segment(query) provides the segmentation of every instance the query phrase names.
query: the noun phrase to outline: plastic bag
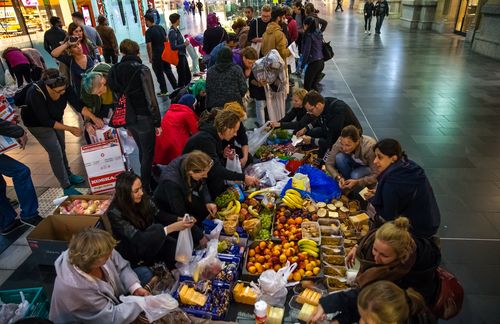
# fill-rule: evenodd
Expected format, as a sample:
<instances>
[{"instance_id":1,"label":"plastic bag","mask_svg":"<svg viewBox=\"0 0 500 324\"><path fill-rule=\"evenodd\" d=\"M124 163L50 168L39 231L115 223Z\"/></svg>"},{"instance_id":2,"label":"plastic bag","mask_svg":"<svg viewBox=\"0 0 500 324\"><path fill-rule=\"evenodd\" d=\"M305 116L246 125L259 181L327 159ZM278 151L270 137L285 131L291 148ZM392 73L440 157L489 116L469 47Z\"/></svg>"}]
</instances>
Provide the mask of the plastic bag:
<instances>
[{"instance_id":1,"label":"plastic bag","mask_svg":"<svg viewBox=\"0 0 500 324\"><path fill-rule=\"evenodd\" d=\"M249 150L250 154L254 155L258 148L264 144L269 136L272 132L272 128L269 127L267 122L266 124L265 124L259 128L257 128L252 131L247 131L248 142ZM269 128L268 132L266 129Z\"/></svg>"},{"instance_id":2,"label":"plastic bag","mask_svg":"<svg viewBox=\"0 0 500 324\"><path fill-rule=\"evenodd\" d=\"M311 189L309 177L307 175L300 173L296 172L292 179L292 185L294 188L309 192L311 192Z\"/></svg>"},{"instance_id":3,"label":"plastic bag","mask_svg":"<svg viewBox=\"0 0 500 324\"><path fill-rule=\"evenodd\" d=\"M260 276L258 280L258 287L253 281L249 284L258 291L258 300L265 300L269 305L274 306L283 307L285 303L288 292L287 289L288 276L294 271L298 264L295 263L291 264L288 260L285 266L277 271L269 270L264 271Z\"/></svg>"},{"instance_id":4,"label":"plastic bag","mask_svg":"<svg viewBox=\"0 0 500 324\"><path fill-rule=\"evenodd\" d=\"M168 294L159 294L161 295L143 297L139 296L120 296L120 300L124 303L135 303L139 305L143 310L146 316L150 323L160 319L179 306L178 301Z\"/></svg>"},{"instance_id":5,"label":"plastic bag","mask_svg":"<svg viewBox=\"0 0 500 324\"><path fill-rule=\"evenodd\" d=\"M322 171L310 165L306 164L301 166L296 172L299 173L304 174L308 176L310 182L311 192L307 192L299 189L296 189L301 193L302 197L308 197L312 198L315 202L330 202L334 198L339 198L341 195L341 190L337 182L332 178ZM281 192L281 196L283 197L288 189L292 188L292 180L291 178Z\"/></svg>"},{"instance_id":6,"label":"plastic bag","mask_svg":"<svg viewBox=\"0 0 500 324\"><path fill-rule=\"evenodd\" d=\"M276 184L276 180L272 174L272 173L268 171L265 167L262 166L262 163L258 163L250 166L245 169L245 173L246 175L254 177L260 180L259 184L263 187L272 187Z\"/></svg>"},{"instance_id":7,"label":"plastic bag","mask_svg":"<svg viewBox=\"0 0 500 324\"><path fill-rule=\"evenodd\" d=\"M194 245L192 236L190 228L182 230L179 234L177 241L175 259L176 261L184 264L188 264L191 259L193 252ZM186 221L190 221L190 216L187 214L185 214L183 220Z\"/></svg>"},{"instance_id":8,"label":"plastic bag","mask_svg":"<svg viewBox=\"0 0 500 324\"><path fill-rule=\"evenodd\" d=\"M16 322L24 317L28 311L30 306L29 302L25 298L24 294L21 290L19 293L21 297L22 303L18 304L11 303L5 304L0 300L0 323L12 324Z\"/></svg>"},{"instance_id":9,"label":"plastic bag","mask_svg":"<svg viewBox=\"0 0 500 324\"><path fill-rule=\"evenodd\" d=\"M226 164L226 169L233 172L242 173L242 170L240 160L238 154L235 154L233 160L229 159L227 159ZM233 181L226 181L227 184L234 184L237 182Z\"/></svg>"},{"instance_id":10,"label":"plastic bag","mask_svg":"<svg viewBox=\"0 0 500 324\"><path fill-rule=\"evenodd\" d=\"M216 223L216 227L207 235L207 238L210 240L214 240L212 239L218 240L221 232L223 228L223 221L219 219L216 219L212 221L215 223Z\"/></svg>"},{"instance_id":11,"label":"plastic bag","mask_svg":"<svg viewBox=\"0 0 500 324\"><path fill-rule=\"evenodd\" d=\"M217 251L219 240L210 240L207 244L207 252L205 256L197 265L193 275L193 279L196 283L200 280L211 280L217 276L222 269L222 263L218 257L218 249Z\"/></svg>"}]
</instances>

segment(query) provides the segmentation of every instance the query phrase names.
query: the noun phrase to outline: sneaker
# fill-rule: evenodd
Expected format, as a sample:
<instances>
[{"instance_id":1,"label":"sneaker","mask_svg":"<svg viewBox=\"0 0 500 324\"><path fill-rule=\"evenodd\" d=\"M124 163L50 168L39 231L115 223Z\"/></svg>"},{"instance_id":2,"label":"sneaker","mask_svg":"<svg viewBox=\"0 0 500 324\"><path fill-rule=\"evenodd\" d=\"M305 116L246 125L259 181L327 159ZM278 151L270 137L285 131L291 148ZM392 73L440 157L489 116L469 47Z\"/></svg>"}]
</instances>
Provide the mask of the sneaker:
<instances>
[{"instance_id":1,"label":"sneaker","mask_svg":"<svg viewBox=\"0 0 500 324\"><path fill-rule=\"evenodd\" d=\"M85 181L86 180L82 177L74 174L70 174L69 176L69 180L71 184L75 185L84 183Z\"/></svg>"},{"instance_id":2,"label":"sneaker","mask_svg":"<svg viewBox=\"0 0 500 324\"><path fill-rule=\"evenodd\" d=\"M65 196L78 195L82 195L82 193L77 190L72 186L69 187L64 189L63 190Z\"/></svg>"},{"instance_id":3,"label":"sneaker","mask_svg":"<svg viewBox=\"0 0 500 324\"><path fill-rule=\"evenodd\" d=\"M19 228L25 225L20 221L20 220L16 218L13 223L5 228L2 229L0 233L2 235L7 235Z\"/></svg>"},{"instance_id":4,"label":"sneaker","mask_svg":"<svg viewBox=\"0 0 500 324\"><path fill-rule=\"evenodd\" d=\"M368 31L368 35L371 35L371 31Z\"/></svg>"},{"instance_id":5,"label":"sneaker","mask_svg":"<svg viewBox=\"0 0 500 324\"><path fill-rule=\"evenodd\" d=\"M366 34L367 32L365 29L364 33Z\"/></svg>"},{"instance_id":6,"label":"sneaker","mask_svg":"<svg viewBox=\"0 0 500 324\"><path fill-rule=\"evenodd\" d=\"M35 227L44 219L38 215L33 217L25 219L21 219L21 221L22 223L31 227Z\"/></svg>"},{"instance_id":7,"label":"sneaker","mask_svg":"<svg viewBox=\"0 0 500 324\"><path fill-rule=\"evenodd\" d=\"M158 93L157 92L157 96L161 96L160 97L164 96L168 96L169 95L168 91L163 91Z\"/></svg>"}]
</instances>

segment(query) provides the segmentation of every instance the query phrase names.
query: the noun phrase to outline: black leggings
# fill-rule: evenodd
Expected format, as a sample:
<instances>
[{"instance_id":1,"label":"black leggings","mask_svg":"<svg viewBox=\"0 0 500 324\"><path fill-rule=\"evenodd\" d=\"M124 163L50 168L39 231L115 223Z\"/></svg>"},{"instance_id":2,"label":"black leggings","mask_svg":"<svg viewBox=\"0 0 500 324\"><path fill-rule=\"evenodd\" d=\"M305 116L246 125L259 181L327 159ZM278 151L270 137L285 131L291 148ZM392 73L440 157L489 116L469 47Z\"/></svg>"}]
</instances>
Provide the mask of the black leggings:
<instances>
[{"instance_id":1,"label":"black leggings","mask_svg":"<svg viewBox=\"0 0 500 324\"><path fill-rule=\"evenodd\" d=\"M22 86L24 82L23 83L23 78L28 82L26 83L31 83L32 81L31 76L30 65L28 64L19 64L12 68L12 70L14 74L17 81L17 84L18 88Z\"/></svg>"},{"instance_id":2,"label":"black leggings","mask_svg":"<svg viewBox=\"0 0 500 324\"><path fill-rule=\"evenodd\" d=\"M152 165L154 154L156 135L152 119L149 116L137 115L137 122L131 125L127 125L127 130L129 130L136 143L139 150L139 155L141 166L141 177L143 188L146 192L151 193L151 187L150 185Z\"/></svg>"},{"instance_id":3,"label":"black leggings","mask_svg":"<svg viewBox=\"0 0 500 324\"><path fill-rule=\"evenodd\" d=\"M324 62L323 60L319 60L308 64L307 68L305 72L304 81L304 89L308 91L313 90L319 91L318 90L318 85L321 78L321 74L324 68Z\"/></svg>"},{"instance_id":4,"label":"black leggings","mask_svg":"<svg viewBox=\"0 0 500 324\"><path fill-rule=\"evenodd\" d=\"M371 24L372 16L364 16L365 21L364 30L366 31L370 31L371 29Z\"/></svg>"}]
</instances>

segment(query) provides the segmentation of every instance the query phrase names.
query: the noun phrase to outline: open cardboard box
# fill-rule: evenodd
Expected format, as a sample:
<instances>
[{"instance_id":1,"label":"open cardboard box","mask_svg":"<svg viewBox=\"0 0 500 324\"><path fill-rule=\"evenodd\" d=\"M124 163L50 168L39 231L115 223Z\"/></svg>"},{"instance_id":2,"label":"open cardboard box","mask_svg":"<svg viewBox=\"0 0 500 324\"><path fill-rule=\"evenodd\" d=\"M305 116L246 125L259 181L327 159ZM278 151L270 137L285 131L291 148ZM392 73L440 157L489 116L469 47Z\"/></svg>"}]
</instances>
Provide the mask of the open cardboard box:
<instances>
[{"instance_id":1,"label":"open cardboard box","mask_svg":"<svg viewBox=\"0 0 500 324\"><path fill-rule=\"evenodd\" d=\"M100 218L95 216L89 216L55 215L51 215L39 223L27 237L28 243L39 265L48 265L53 266L55 261L63 251L67 250L69 242L73 235L89 227L101 227Z\"/></svg>"},{"instance_id":2,"label":"open cardboard box","mask_svg":"<svg viewBox=\"0 0 500 324\"><path fill-rule=\"evenodd\" d=\"M60 207L68 205L75 200L79 199L80 200L87 200L85 201L94 200L98 200L103 201L112 199L113 195L70 195L60 204L59 204L52 214L57 215L61 215ZM103 214L81 215L68 215L71 216L86 216L84 217L91 216L100 217L102 221L105 230L112 233L111 225L107 216L107 209ZM67 214L63 216L68 216Z\"/></svg>"}]
</instances>

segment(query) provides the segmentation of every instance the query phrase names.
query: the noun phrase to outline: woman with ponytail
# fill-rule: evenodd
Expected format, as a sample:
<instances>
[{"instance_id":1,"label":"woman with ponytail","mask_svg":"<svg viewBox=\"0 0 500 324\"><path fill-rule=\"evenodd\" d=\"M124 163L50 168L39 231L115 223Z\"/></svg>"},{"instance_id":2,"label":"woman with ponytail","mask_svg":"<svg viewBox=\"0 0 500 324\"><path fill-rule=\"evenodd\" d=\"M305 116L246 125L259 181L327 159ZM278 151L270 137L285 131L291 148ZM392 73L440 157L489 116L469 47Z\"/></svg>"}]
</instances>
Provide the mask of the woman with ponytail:
<instances>
[{"instance_id":1,"label":"woman with ponytail","mask_svg":"<svg viewBox=\"0 0 500 324\"><path fill-rule=\"evenodd\" d=\"M429 238L435 235L440 225L440 212L430 183L423 169L413 161L409 159L403 151L399 142L393 139L383 139L374 146L375 158L373 162L377 168L379 173L377 178L378 182L377 188L369 191L365 196L375 209L378 221L392 221L399 216L404 216L409 219L411 227L410 232L416 236Z\"/></svg>"},{"instance_id":2,"label":"woman with ponytail","mask_svg":"<svg viewBox=\"0 0 500 324\"><path fill-rule=\"evenodd\" d=\"M383 324L387 323L402 324L430 324L437 322L425 304L425 302L420 294L411 288L404 290L393 283L389 281L379 281L370 285L361 291L358 297L357 305L360 316L359 324Z\"/></svg>"},{"instance_id":3,"label":"woman with ponytail","mask_svg":"<svg viewBox=\"0 0 500 324\"><path fill-rule=\"evenodd\" d=\"M313 316L313 320L318 320L323 317L325 313L333 313L340 312L335 318L340 324L356 322L360 319L356 306L356 300L359 294L368 286L373 283L384 280L390 281L403 289L412 288L424 297L429 307L434 304L439 286L439 281L435 274L441 257L439 248L430 239L413 236L409 231L410 224L408 219L404 217L399 217L393 221L383 224L380 228L372 230L360 241L359 246L354 247L346 257L346 266L353 267L356 257L360 263L359 271L355 280L355 288L326 296L320 300L317 313Z\"/></svg>"}]
</instances>

